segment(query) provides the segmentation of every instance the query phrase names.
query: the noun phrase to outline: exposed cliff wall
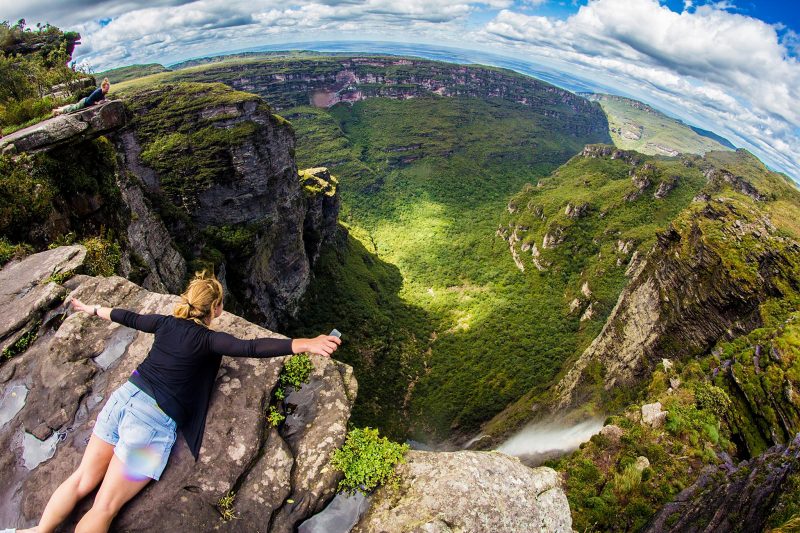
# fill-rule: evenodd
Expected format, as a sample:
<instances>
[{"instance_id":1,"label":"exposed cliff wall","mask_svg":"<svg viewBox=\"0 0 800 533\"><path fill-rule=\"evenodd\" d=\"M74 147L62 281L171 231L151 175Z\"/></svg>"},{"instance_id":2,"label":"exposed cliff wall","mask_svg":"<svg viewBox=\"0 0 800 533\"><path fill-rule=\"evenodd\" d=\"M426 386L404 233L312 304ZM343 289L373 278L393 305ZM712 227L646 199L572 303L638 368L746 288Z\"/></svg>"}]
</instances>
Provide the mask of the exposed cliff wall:
<instances>
[{"instance_id":1,"label":"exposed cliff wall","mask_svg":"<svg viewBox=\"0 0 800 533\"><path fill-rule=\"evenodd\" d=\"M129 201L157 213L189 269L223 268L226 282L234 297L234 308L263 324L275 326L294 313L310 279L311 265L323 241L335 230L339 203L334 187L304 192L294 159L294 136L290 125L275 114L257 95L235 92L220 84L176 84L124 95L132 116L131 127L114 138L123 157ZM163 247L153 245L166 239L157 222L148 226L158 236L153 240L143 237L148 232L136 230L136 220L128 232L135 251L157 276L161 284L174 290L184 266L174 253L164 256ZM146 201L138 200L137 185L143 189ZM139 221L151 218L143 209Z\"/></svg>"},{"instance_id":2,"label":"exposed cliff wall","mask_svg":"<svg viewBox=\"0 0 800 533\"><path fill-rule=\"evenodd\" d=\"M677 219L669 230L659 235L658 242L620 297L603 330L576 362L556 388L555 408L564 410L581 402L580 383L588 366L594 361L603 367L603 386L606 390L634 382L663 358L684 358L705 353L720 339L731 339L760 325L759 304L790 289L797 290L800 247L793 239L781 235L761 211L742 199L718 197L707 201L698 201Z\"/></svg>"},{"instance_id":3,"label":"exposed cliff wall","mask_svg":"<svg viewBox=\"0 0 800 533\"><path fill-rule=\"evenodd\" d=\"M326 467L329 454L344 441L347 422L357 388L350 368L329 359L313 357L315 368L309 383L287 399L295 408L279 430L268 425L264 416L285 359L224 359L214 390L200 459L197 463L180 437L161 480L151 485L122 511L113 528L122 531L184 530L263 531L292 531L298 522L319 510L336 490L337 474ZM30 337L20 353L0 365L0 466L2 470L0 521L5 525L30 525L36 521L52 491L77 466L98 413L110 393L125 380L148 352L153 337L82 313L69 314L61 303L68 294L91 302L143 312L170 313L177 297L149 292L123 279L78 276L61 285L47 280L51 273L79 268L86 251L80 247L68 247L34 255L0 272L0 288L7 297L20 302L13 310L16 321L34 320L36 337ZM276 335L226 312L214 327L244 338ZM224 522L218 509L219 499L233 491L237 495L230 509L239 520Z\"/></svg>"},{"instance_id":4,"label":"exposed cliff wall","mask_svg":"<svg viewBox=\"0 0 800 533\"><path fill-rule=\"evenodd\" d=\"M328 107L340 102L353 102L372 97L403 99L434 95L451 97L500 98L537 109L546 117L553 118L561 130L577 135L596 135L597 142L609 141L607 120L600 106L572 93L533 78L498 68L458 65L418 59L378 56L341 57L322 57L309 59L261 59L231 60L175 72L175 79L191 81L221 81L237 89L259 94L278 109L301 105Z\"/></svg>"}]
</instances>

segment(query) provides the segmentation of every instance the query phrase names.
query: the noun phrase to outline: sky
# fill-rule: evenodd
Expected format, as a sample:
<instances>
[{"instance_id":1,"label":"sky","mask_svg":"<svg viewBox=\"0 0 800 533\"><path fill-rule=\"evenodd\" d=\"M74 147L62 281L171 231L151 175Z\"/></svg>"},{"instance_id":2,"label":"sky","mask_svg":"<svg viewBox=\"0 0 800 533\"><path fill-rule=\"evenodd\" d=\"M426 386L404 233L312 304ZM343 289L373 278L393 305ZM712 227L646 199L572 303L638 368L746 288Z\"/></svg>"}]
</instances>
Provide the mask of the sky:
<instances>
[{"instance_id":1,"label":"sky","mask_svg":"<svg viewBox=\"0 0 800 533\"><path fill-rule=\"evenodd\" d=\"M458 48L468 54L501 57L525 70L578 80L590 89L635 97L687 122L725 136L736 145L751 150L773 169L783 171L800 182L800 5L796 1L748 0L453 0L154 0L142 3L129 0L0 0L0 18L13 21L24 17L29 25L44 21L82 34L82 42L73 55L78 64L96 71L137 63L159 62L163 64L230 51L301 42L309 49L316 42L364 41L365 53L373 41Z\"/></svg>"}]
</instances>

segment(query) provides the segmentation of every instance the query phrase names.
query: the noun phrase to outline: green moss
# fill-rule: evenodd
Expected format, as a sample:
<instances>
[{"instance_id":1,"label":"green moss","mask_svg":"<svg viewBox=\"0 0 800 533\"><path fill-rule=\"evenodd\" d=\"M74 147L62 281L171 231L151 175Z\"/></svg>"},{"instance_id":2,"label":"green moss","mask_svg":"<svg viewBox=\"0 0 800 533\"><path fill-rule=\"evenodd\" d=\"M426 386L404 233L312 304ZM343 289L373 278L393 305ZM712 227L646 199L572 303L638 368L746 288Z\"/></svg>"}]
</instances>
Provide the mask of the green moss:
<instances>
[{"instance_id":1,"label":"green moss","mask_svg":"<svg viewBox=\"0 0 800 533\"><path fill-rule=\"evenodd\" d=\"M26 351L33 343L36 340L41 322L35 322L28 331L21 336L11 345L2 350L2 359L7 360Z\"/></svg>"},{"instance_id":2,"label":"green moss","mask_svg":"<svg viewBox=\"0 0 800 533\"><path fill-rule=\"evenodd\" d=\"M300 181L306 196L313 197L319 194L324 194L325 196L332 197L336 194L338 182L337 177L331 176L326 180L321 174L324 169L317 168L301 170L298 172Z\"/></svg>"}]
</instances>

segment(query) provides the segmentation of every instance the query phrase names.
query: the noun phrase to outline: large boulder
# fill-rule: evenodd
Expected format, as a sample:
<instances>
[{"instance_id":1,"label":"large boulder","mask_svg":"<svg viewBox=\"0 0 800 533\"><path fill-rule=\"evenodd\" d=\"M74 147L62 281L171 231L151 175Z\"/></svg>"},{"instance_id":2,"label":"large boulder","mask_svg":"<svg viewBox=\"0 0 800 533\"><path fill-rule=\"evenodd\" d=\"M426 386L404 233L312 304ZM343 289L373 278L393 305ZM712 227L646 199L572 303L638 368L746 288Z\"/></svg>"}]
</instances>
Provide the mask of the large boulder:
<instances>
[{"instance_id":1,"label":"large boulder","mask_svg":"<svg viewBox=\"0 0 800 533\"><path fill-rule=\"evenodd\" d=\"M63 115L46 120L8 135L0 140L0 153L14 153L23 152L32 153L47 150L60 145L76 143L88 139L94 138L119 128L125 124L126 120L125 108L122 102L117 100L109 100L74 113Z\"/></svg>"},{"instance_id":2,"label":"large boulder","mask_svg":"<svg viewBox=\"0 0 800 533\"><path fill-rule=\"evenodd\" d=\"M550 468L529 468L515 458L497 452L433 452L411 451L406 455L406 461L397 468L400 479L398 488L384 487L379 489L368 512L353 529L353 533L369 533L390 532L394 533L507 532L571 532L571 517L567 498L561 487L559 475Z\"/></svg>"},{"instance_id":3,"label":"large boulder","mask_svg":"<svg viewBox=\"0 0 800 533\"><path fill-rule=\"evenodd\" d=\"M112 527L119 531L292 531L298 523L323 507L335 491L338 476L327 467L330 454L344 442L347 422L357 389L351 368L327 358L312 356L315 369L308 384L289 396L294 410L283 427L275 430L264 420L285 359L224 358L212 397L203 445L196 463L180 434L161 480L151 484L124 508ZM123 382L148 353L153 337L82 313L71 313L60 324L54 319L27 351L4 363L0 370L2 388L0 415L11 405L17 411L0 428L0 467L4 473L0 491L0 524L23 526L35 524L49 496L79 463L99 411L112 391ZM78 276L65 283L70 298L147 313L170 313L177 297L152 293L120 277L102 278ZM243 338L277 335L225 312L213 327ZM237 519L224 521L219 510L220 499L234 493L231 511ZM88 497L64 526L69 531L91 502Z\"/></svg>"}]
</instances>

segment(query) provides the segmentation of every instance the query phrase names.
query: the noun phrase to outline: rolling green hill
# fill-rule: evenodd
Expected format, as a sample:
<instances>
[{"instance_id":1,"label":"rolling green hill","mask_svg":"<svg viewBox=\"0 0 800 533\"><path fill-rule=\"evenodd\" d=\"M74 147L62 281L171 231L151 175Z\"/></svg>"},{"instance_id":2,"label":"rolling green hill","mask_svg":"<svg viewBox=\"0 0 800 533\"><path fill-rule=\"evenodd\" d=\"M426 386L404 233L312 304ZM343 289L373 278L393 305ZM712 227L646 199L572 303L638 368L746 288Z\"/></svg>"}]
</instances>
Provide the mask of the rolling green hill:
<instances>
[{"instance_id":1,"label":"rolling green hill","mask_svg":"<svg viewBox=\"0 0 800 533\"><path fill-rule=\"evenodd\" d=\"M711 132L690 126L680 121L670 117L641 102L623 97L605 94L586 94L589 100L599 102L608 117L610 133L615 145L625 150L636 150L645 154L674 156L680 153L701 155L712 150L731 150L735 148L729 141Z\"/></svg>"},{"instance_id":2,"label":"rolling green hill","mask_svg":"<svg viewBox=\"0 0 800 533\"><path fill-rule=\"evenodd\" d=\"M154 63L150 64L141 64L133 65L107 70L96 74L97 79L101 79L105 77L109 79L110 83L114 84L147 76L163 72L167 72L170 70L160 64Z\"/></svg>"}]
</instances>

